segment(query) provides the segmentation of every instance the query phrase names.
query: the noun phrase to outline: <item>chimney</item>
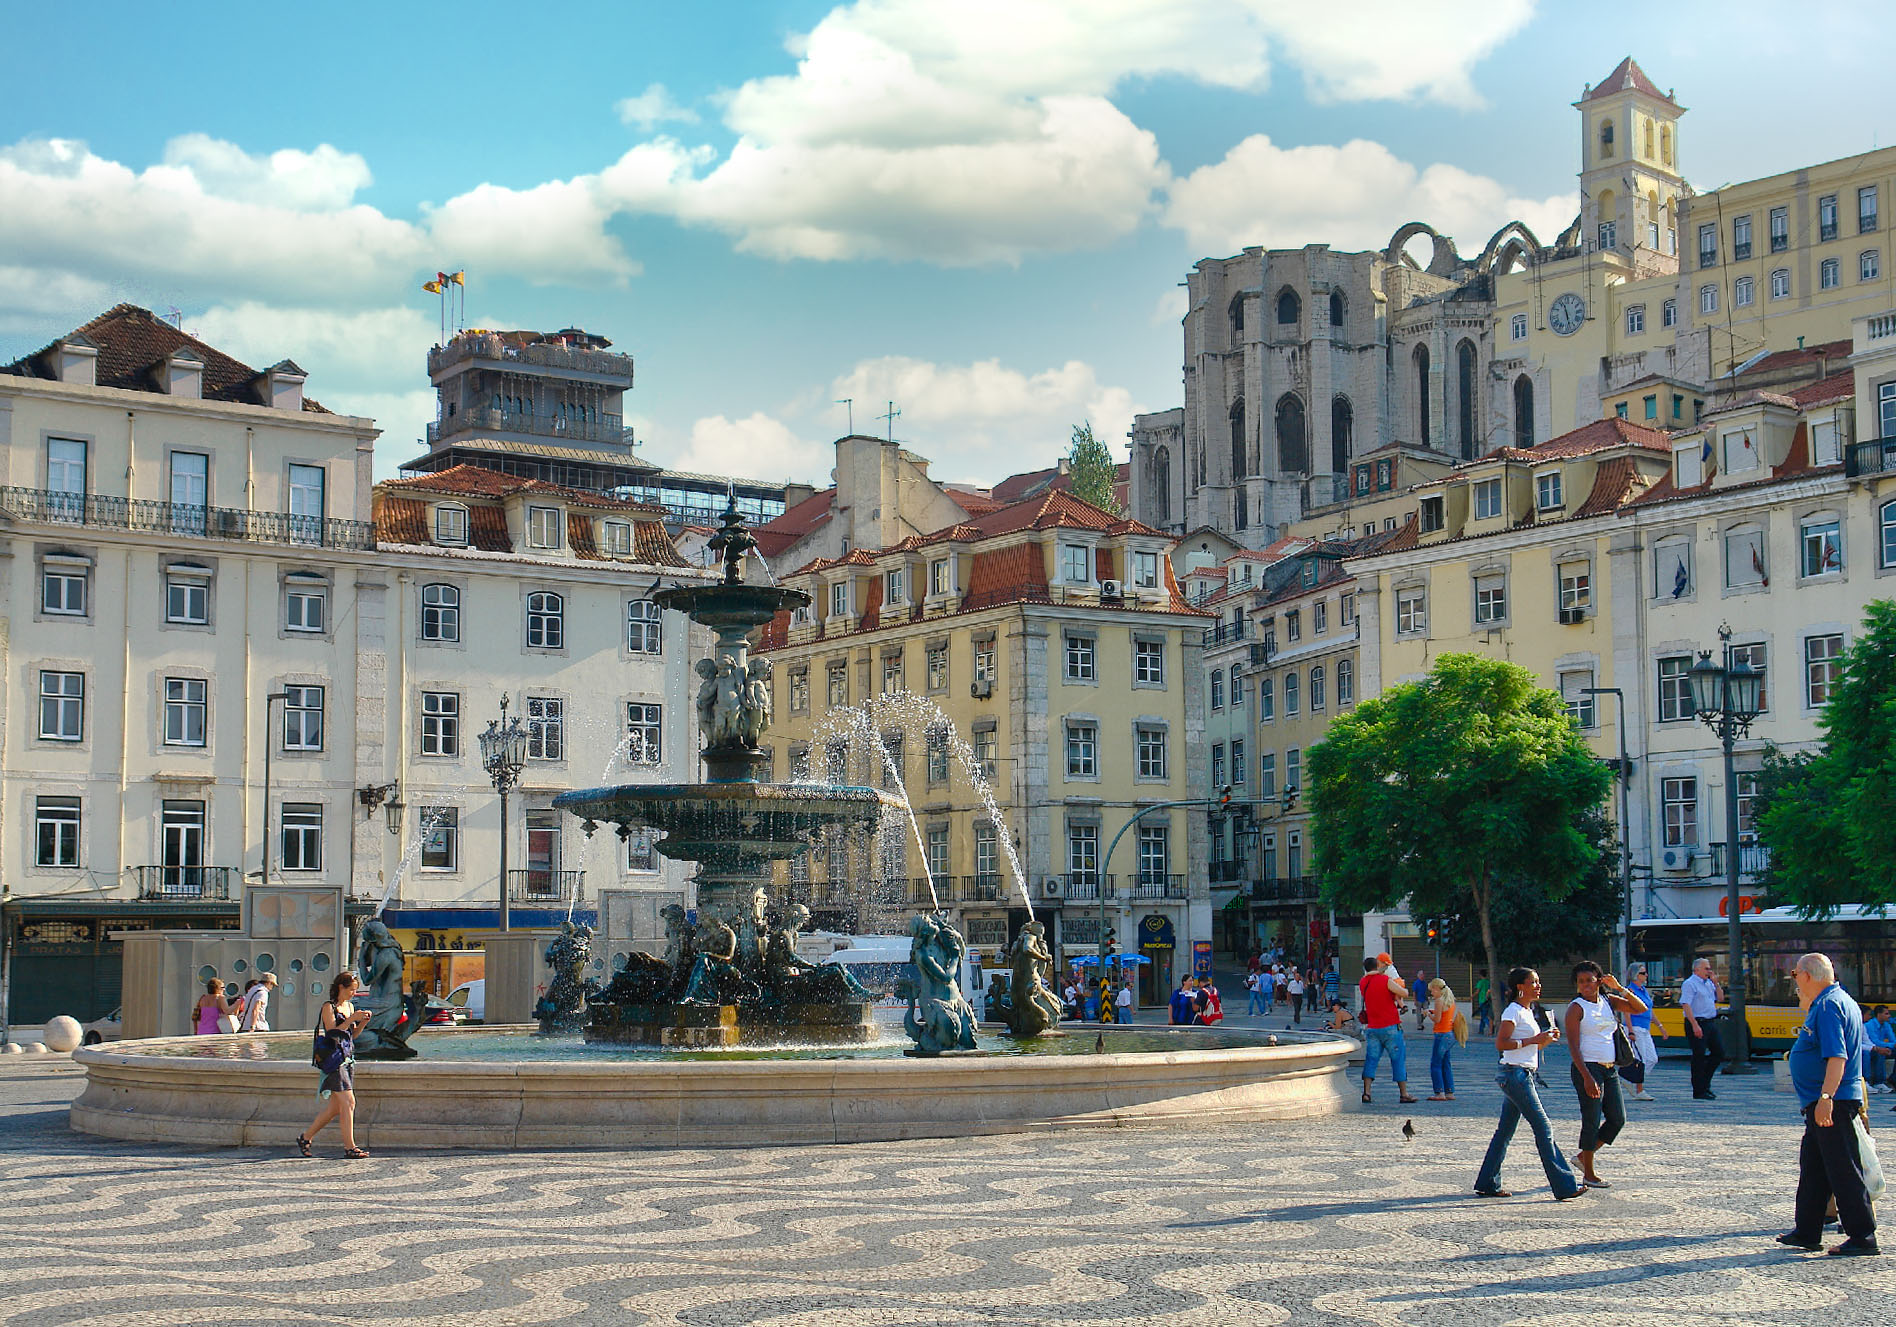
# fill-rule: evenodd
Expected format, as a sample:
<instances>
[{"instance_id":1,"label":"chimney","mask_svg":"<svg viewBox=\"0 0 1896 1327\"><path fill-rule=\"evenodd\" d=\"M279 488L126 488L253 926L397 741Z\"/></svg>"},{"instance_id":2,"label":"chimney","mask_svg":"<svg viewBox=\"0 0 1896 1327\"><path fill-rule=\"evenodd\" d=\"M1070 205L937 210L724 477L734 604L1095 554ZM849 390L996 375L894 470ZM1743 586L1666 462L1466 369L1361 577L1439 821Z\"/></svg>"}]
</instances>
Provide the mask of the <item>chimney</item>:
<instances>
[{"instance_id":1,"label":"chimney","mask_svg":"<svg viewBox=\"0 0 1896 1327\"><path fill-rule=\"evenodd\" d=\"M192 399L201 399L204 364L202 357L188 347L181 347L165 358L158 367L159 387L166 395Z\"/></svg>"},{"instance_id":2,"label":"chimney","mask_svg":"<svg viewBox=\"0 0 1896 1327\"><path fill-rule=\"evenodd\" d=\"M784 491L784 499L786 510L814 496L816 490L812 485L801 483L786 483Z\"/></svg>"},{"instance_id":3,"label":"chimney","mask_svg":"<svg viewBox=\"0 0 1896 1327\"><path fill-rule=\"evenodd\" d=\"M300 413L304 405L303 389L307 374L292 361L285 359L265 370L261 376L263 390L262 403L272 408Z\"/></svg>"},{"instance_id":4,"label":"chimney","mask_svg":"<svg viewBox=\"0 0 1896 1327\"><path fill-rule=\"evenodd\" d=\"M99 346L82 332L77 332L54 345L52 354L54 374L58 381L75 385L96 386Z\"/></svg>"}]
</instances>

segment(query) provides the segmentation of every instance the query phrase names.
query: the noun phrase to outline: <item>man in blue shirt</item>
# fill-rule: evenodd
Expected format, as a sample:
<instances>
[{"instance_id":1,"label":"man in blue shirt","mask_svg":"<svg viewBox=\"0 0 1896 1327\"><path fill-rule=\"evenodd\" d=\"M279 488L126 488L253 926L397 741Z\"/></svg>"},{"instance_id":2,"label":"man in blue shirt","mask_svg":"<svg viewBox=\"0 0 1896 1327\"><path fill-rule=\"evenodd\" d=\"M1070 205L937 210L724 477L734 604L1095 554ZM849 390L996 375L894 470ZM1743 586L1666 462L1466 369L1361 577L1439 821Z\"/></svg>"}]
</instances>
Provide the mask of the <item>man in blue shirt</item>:
<instances>
[{"instance_id":1,"label":"man in blue shirt","mask_svg":"<svg viewBox=\"0 0 1896 1327\"><path fill-rule=\"evenodd\" d=\"M1794 1229L1776 1238L1782 1244L1810 1251L1819 1250L1827 1206L1833 1197L1846 1240L1828 1251L1834 1256L1878 1255L1875 1219L1865 1185L1854 1122L1865 1106L1862 1070L1865 1040L1860 1007L1836 982L1832 964L1824 954L1806 954L1798 960L1792 974L1806 1018L1789 1055L1790 1078L1807 1121L1800 1149Z\"/></svg>"},{"instance_id":2,"label":"man in blue shirt","mask_svg":"<svg viewBox=\"0 0 1896 1327\"><path fill-rule=\"evenodd\" d=\"M1891 1010L1886 1006L1877 1006L1873 1011L1871 1019L1865 1023L1866 1048L1865 1053L1864 1074L1872 1092L1889 1093L1896 1085L1896 1075L1891 1074L1896 1065L1896 1024L1891 1023Z\"/></svg>"}]
</instances>

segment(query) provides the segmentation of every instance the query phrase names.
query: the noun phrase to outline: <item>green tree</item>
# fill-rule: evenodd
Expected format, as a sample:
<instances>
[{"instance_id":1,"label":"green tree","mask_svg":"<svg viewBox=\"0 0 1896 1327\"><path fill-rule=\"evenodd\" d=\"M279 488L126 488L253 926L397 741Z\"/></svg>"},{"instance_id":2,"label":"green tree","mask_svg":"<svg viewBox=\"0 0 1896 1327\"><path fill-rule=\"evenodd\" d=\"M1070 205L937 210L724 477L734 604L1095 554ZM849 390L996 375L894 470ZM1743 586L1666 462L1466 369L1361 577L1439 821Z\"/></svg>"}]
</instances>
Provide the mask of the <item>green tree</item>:
<instances>
[{"instance_id":1,"label":"green tree","mask_svg":"<svg viewBox=\"0 0 1896 1327\"><path fill-rule=\"evenodd\" d=\"M1071 479L1071 493L1114 516L1123 514L1116 492L1117 480L1116 465L1106 444L1095 439L1089 421L1072 428L1071 448L1068 456Z\"/></svg>"},{"instance_id":2,"label":"green tree","mask_svg":"<svg viewBox=\"0 0 1896 1327\"><path fill-rule=\"evenodd\" d=\"M1580 827L1590 846L1591 859L1577 883L1565 894L1556 898L1530 887L1515 887L1506 881L1495 893L1493 919L1494 933L1507 937L1509 964L1543 965L1598 949L1613 933L1623 917L1624 901L1619 846L1610 820L1602 808L1583 812ZM1465 893L1454 908L1440 917L1441 945L1446 952L1479 965L1488 962L1473 896Z\"/></svg>"},{"instance_id":3,"label":"green tree","mask_svg":"<svg viewBox=\"0 0 1896 1327\"><path fill-rule=\"evenodd\" d=\"M1599 842L1587 827L1609 792L1611 773L1586 747L1558 694L1538 685L1529 669L1469 654L1443 654L1423 681L1396 686L1336 720L1306 758L1315 866L1325 899L1349 911L1389 910L1407 899L1412 916L1472 916L1498 1011L1503 978L1496 923L1517 895L1556 901L1567 897L1600 862Z\"/></svg>"},{"instance_id":4,"label":"green tree","mask_svg":"<svg viewBox=\"0 0 1896 1327\"><path fill-rule=\"evenodd\" d=\"M1769 883L1773 896L1810 916L1826 914L1842 903L1896 904L1896 601L1880 600L1869 605L1861 634L1843 658L1843 674L1817 721L1825 741L1820 751L1789 756L1769 752L1761 779L1760 840L1772 854Z\"/></svg>"}]
</instances>

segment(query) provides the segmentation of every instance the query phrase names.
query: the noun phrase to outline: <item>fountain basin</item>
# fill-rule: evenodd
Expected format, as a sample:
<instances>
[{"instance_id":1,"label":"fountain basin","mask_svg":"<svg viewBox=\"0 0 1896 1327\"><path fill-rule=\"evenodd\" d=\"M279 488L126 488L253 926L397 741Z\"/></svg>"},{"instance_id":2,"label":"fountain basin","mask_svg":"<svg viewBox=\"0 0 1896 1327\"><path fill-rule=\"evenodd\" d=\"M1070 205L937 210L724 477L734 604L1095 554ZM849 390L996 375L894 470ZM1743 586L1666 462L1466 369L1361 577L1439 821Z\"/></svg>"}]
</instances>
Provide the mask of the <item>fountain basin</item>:
<instances>
[{"instance_id":1,"label":"fountain basin","mask_svg":"<svg viewBox=\"0 0 1896 1327\"><path fill-rule=\"evenodd\" d=\"M622 785L573 790L556 795L552 804L586 820L665 831L665 837L654 844L655 851L672 860L701 862L715 872L743 871L808 850L815 836L833 825L874 827L887 809L903 809L899 800L880 790L859 787L733 782L683 785Z\"/></svg>"},{"instance_id":2,"label":"fountain basin","mask_svg":"<svg viewBox=\"0 0 1896 1327\"><path fill-rule=\"evenodd\" d=\"M467 1043L481 1059L452 1057L449 1039L492 1036L494 1029L428 1031L422 1059L357 1065L357 1136L364 1146L479 1149L708 1147L880 1141L1071 1128L1262 1121L1336 1113L1348 1100L1343 1066L1355 1043L1321 1034L1278 1033L1281 1044L1205 1029L1105 1029L1106 1053L1092 1053L1094 1027L1077 1025L1052 1054L1025 1047L933 1059L904 1059L897 1044L860 1051L595 1054L517 1033L520 1055ZM288 1146L317 1110L307 1031L244 1036L162 1038L76 1051L88 1078L68 1117L75 1131L127 1140L207 1146ZM1114 1052L1114 1042L1157 1049Z\"/></svg>"}]
</instances>

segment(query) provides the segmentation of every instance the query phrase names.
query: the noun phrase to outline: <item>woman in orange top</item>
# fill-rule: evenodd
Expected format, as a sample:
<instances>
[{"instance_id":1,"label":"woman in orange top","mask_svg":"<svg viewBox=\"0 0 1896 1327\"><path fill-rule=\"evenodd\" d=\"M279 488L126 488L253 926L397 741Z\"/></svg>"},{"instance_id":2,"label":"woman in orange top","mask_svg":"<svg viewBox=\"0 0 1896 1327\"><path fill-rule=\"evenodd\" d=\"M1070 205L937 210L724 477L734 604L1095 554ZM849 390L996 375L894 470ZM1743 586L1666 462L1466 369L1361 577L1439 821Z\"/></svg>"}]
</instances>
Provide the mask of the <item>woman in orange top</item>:
<instances>
[{"instance_id":1,"label":"woman in orange top","mask_svg":"<svg viewBox=\"0 0 1896 1327\"><path fill-rule=\"evenodd\" d=\"M1433 1093L1428 1099L1432 1101L1454 1100L1454 1084L1451 1057L1455 1045L1454 1026L1457 1011L1454 993L1440 977L1428 981L1427 988L1430 997L1427 1012L1434 1030L1430 1066Z\"/></svg>"}]
</instances>

